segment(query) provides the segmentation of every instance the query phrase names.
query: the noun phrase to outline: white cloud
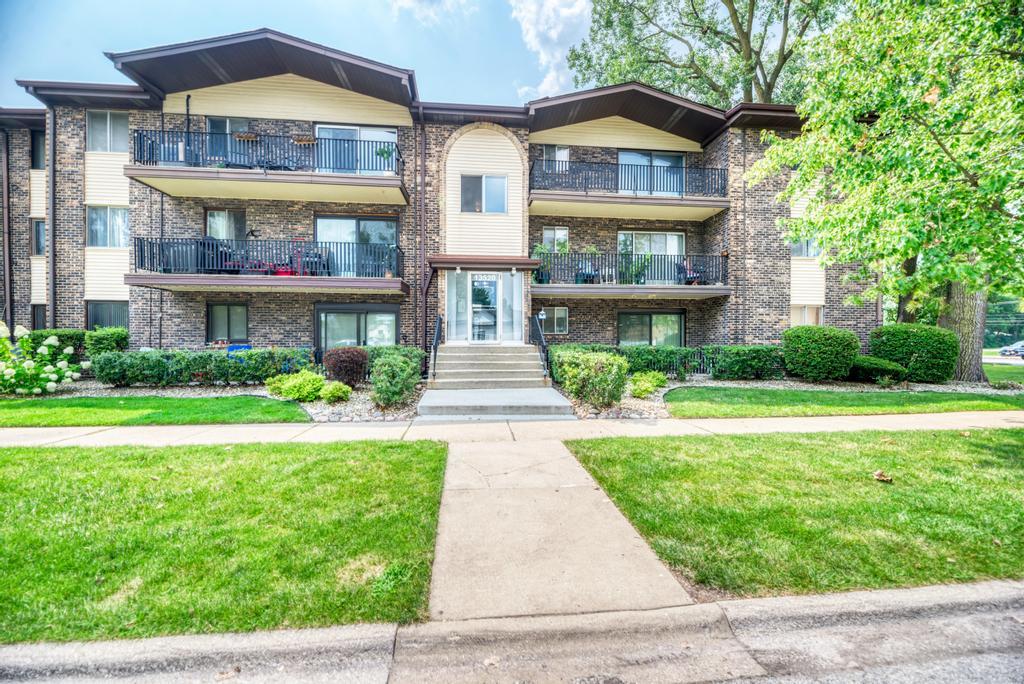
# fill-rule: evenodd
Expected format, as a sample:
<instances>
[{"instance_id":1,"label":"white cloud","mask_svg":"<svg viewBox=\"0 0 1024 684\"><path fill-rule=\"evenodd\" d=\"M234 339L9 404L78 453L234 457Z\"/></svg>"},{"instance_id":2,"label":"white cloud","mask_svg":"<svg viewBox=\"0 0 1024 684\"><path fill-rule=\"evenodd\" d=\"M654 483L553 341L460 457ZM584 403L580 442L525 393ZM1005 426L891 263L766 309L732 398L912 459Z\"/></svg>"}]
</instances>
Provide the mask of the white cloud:
<instances>
[{"instance_id":1,"label":"white cloud","mask_svg":"<svg viewBox=\"0 0 1024 684\"><path fill-rule=\"evenodd\" d=\"M418 22L429 25L435 25L447 16L454 14L469 15L477 9L475 0L389 0L390 5L393 15L397 15L403 11L410 11Z\"/></svg>"},{"instance_id":2,"label":"white cloud","mask_svg":"<svg viewBox=\"0 0 1024 684\"><path fill-rule=\"evenodd\" d=\"M590 23L591 5L589 0L509 0L513 17L520 25L524 43L529 50L536 54L539 66L545 72L541 82L536 85L519 86L516 91L521 99L530 100L571 90L572 82L566 59L569 48L586 36Z\"/></svg>"}]
</instances>

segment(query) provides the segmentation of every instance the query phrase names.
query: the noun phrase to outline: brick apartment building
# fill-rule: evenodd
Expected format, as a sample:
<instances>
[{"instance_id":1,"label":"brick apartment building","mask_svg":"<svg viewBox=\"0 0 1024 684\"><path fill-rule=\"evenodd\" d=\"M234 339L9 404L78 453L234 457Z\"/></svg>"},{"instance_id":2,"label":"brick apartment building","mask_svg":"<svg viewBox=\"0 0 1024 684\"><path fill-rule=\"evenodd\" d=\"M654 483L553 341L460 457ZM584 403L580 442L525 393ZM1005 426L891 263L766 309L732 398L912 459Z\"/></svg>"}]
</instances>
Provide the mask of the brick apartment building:
<instances>
[{"instance_id":1,"label":"brick apartment building","mask_svg":"<svg viewBox=\"0 0 1024 684\"><path fill-rule=\"evenodd\" d=\"M2 315L9 326L50 327L129 326L132 347L193 348L226 344L328 347L355 344L430 344L439 318L447 343L523 344L537 325L549 341L687 345L774 342L793 323L822 323L852 329L863 338L880 320L877 306L849 307L843 268L820 268L813 244L787 244L777 220L801 209L775 202L785 178L750 188L743 175L762 154L761 130L797 131L799 120L790 106L742 104L724 112L634 82L541 99L519 107L421 101L413 73L266 29L107 56L135 85L19 81L46 109L0 109L0 171L3 177Z\"/></svg>"}]
</instances>

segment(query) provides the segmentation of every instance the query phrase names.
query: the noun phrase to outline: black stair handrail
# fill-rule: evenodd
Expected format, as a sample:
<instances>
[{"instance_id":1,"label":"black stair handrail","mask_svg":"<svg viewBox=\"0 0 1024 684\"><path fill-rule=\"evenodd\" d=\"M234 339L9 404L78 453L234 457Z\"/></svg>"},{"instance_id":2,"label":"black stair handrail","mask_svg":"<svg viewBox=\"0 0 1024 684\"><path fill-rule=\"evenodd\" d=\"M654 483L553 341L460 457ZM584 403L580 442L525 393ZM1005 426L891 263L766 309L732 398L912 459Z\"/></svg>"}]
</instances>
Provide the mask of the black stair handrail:
<instances>
[{"instance_id":1,"label":"black stair handrail","mask_svg":"<svg viewBox=\"0 0 1024 684\"><path fill-rule=\"evenodd\" d=\"M541 322L538 315L531 316L531 325L530 338L531 344L537 345L543 369L544 377L549 377L548 349Z\"/></svg>"},{"instance_id":2,"label":"black stair handrail","mask_svg":"<svg viewBox=\"0 0 1024 684\"><path fill-rule=\"evenodd\" d=\"M431 379L436 379L436 362L438 349L440 345L443 325L443 315L437 315L432 345L431 360L431 366L430 371L431 375Z\"/></svg>"}]
</instances>

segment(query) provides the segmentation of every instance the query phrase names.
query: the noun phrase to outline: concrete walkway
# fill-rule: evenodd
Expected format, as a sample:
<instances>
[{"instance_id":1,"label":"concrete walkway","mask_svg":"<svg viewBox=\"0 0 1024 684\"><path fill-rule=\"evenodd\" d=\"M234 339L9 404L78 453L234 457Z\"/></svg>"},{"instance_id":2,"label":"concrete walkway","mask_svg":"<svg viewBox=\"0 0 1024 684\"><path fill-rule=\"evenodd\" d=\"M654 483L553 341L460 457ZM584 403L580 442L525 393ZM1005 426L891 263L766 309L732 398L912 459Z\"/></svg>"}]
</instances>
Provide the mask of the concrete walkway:
<instances>
[{"instance_id":1,"label":"concrete walkway","mask_svg":"<svg viewBox=\"0 0 1024 684\"><path fill-rule=\"evenodd\" d=\"M562 443L555 441L450 444L441 504L430 595L431 619L443 620L651 609L691 604L691 599L644 541Z\"/></svg>"},{"instance_id":2,"label":"concrete walkway","mask_svg":"<svg viewBox=\"0 0 1024 684\"><path fill-rule=\"evenodd\" d=\"M319 442L365 440L438 440L453 443L581 439L624 436L637 437L703 434L736 434L786 432L828 432L870 430L961 430L991 428L1024 428L1024 411L994 411L926 414L719 419L536 421L503 420L499 421L442 422L435 420L370 423L262 424L202 426L62 427L50 428L0 428L0 446L90 446L135 445L158 446L260 442Z\"/></svg>"},{"instance_id":3,"label":"concrete walkway","mask_svg":"<svg viewBox=\"0 0 1024 684\"><path fill-rule=\"evenodd\" d=\"M1024 669L1024 582L997 581L908 589L726 601L666 609L574 615L439 622L401 626L390 624L98 642L0 646L0 680L102 682L376 682L686 682L736 680L764 682L1021 682Z\"/></svg>"}]
</instances>

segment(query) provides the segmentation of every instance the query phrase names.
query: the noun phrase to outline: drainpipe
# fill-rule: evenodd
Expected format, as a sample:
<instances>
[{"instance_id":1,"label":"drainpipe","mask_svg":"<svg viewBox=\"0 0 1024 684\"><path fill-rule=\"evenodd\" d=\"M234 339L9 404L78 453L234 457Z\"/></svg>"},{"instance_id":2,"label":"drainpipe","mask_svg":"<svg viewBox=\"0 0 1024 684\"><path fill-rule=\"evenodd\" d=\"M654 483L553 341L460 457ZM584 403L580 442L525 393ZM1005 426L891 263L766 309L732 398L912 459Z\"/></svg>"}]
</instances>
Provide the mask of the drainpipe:
<instances>
[{"instance_id":1,"label":"drainpipe","mask_svg":"<svg viewBox=\"0 0 1024 684\"><path fill-rule=\"evenodd\" d=\"M48 309L48 316L51 329L57 327L57 274L56 265L57 245L56 188L56 122L55 107L47 107L47 112L49 124L48 147L49 158L48 163L49 176L48 189L48 266L50 281Z\"/></svg>"},{"instance_id":2,"label":"drainpipe","mask_svg":"<svg viewBox=\"0 0 1024 684\"><path fill-rule=\"evenodd\" d=\"M424 199L425 181L426 135L422 103L419 107L420 144L419 173L420 192L417 199L420 245L421 285L423 332L422 345L423 349L428 349L428 312L427 295L432 274L428 263L426 245L426 231L424 215L425 211L425 203Z\"/></svg>"},{"instance_id":3,"label":"drainpipe","mask_svg":"<svg viewBox=\"0 0 1024 684\"><path fill-rule=\"evenodd\" d=\"M2 232L2 246L4 258L3 268L4 276L4 317L8 330L13 334L14 323L13 316L12 272L13 264L11 249L9 197L9 135L6 130L2 130L2 148L0 148L0 180L2 180Z\"/></svg>"}]
</instances>

